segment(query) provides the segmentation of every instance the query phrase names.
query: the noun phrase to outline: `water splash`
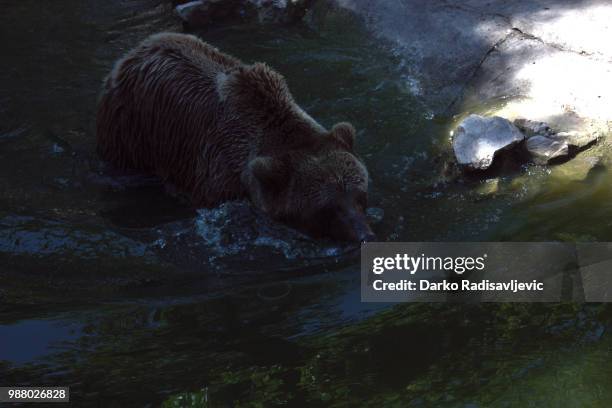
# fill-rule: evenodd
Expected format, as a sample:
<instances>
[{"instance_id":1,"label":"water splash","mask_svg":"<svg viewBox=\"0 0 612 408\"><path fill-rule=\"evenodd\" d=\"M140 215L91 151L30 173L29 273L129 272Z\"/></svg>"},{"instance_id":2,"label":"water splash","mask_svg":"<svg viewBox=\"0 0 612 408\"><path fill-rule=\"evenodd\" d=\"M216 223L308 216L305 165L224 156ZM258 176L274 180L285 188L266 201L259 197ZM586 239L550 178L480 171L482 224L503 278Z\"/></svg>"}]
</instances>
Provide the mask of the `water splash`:
<instances>
[{"instance_id":1,"label":"water splash","mask_svg":"<svg viewBox=\"0 0 612 408\"><path fill-rule=\"evenodd\" d=\"M262 256L282 255L284 259L291 260L335 257L341 255L347 251L348 247L322 241L315 241L295 230L273 221L246 202L227 202L215 208L198 210L198 216L195 221L196 234L202 239L206 246L212 253L211 260L231 256L241 253L248 259L255 259L258 253Z\"/></svg>"}]
</instances>

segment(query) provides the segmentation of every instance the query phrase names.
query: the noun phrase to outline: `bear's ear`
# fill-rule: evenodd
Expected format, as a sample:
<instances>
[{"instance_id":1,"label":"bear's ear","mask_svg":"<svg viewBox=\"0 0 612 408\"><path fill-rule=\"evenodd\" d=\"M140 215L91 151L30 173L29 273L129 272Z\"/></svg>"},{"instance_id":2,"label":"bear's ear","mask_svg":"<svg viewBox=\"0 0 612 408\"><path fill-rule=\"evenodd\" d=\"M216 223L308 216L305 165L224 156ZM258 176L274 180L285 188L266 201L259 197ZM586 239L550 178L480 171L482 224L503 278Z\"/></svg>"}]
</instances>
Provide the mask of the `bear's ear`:
<instances>
[{"instance_id":1,"label":"bear's ear","mask_svg":"<svg viewBox=\"0 0 612 408\"><path fill-rule=\"evenodd\" d=\"M338 140L346 146L348 150L353 150L355 138L355 130L353 126L349 123L345 122L341 122L334 125L331 131L332 136Z\"/></svg>"},{"instance_id":2,"label":"bear's ear","mask_svg":"<svg viewBox=\"0 0 612 408\"><path fill-rule=\"evenodd\" d=\"M275 158L268 156L259 156L249 162L249 168L253 176L260 182L263 187L272 191L281 191L287 184L289 175L287 167L282 159Z\"/></svg>"}]
</instances>

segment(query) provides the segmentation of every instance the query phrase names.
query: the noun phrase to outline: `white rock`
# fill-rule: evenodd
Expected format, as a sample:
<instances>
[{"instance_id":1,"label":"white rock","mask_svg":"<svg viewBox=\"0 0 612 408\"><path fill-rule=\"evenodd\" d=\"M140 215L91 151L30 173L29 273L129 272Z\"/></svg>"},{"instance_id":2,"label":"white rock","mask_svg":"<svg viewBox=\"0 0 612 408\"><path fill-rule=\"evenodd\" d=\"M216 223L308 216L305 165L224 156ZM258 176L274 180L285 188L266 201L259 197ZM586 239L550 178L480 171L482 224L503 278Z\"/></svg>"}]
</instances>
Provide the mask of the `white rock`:
<instances>
[{"instance_id":1,"label":"white rock","mask_svg":"<svg viewBox=\"0 0 612 408\"><path fill-rule=\"evenodd\" d=\"M534 162L538 164L547 164L551 159L567 156L569 151L567 143L539 135L528 138L525 145Z\"/></svg>"},{"instance_id":2,"label":"white rock","mask_svg":"<svg viewBox=\"0 0 612 408\"><path fill-rule=\"evenodd\" d=\"M458 163L472 169L487 169L492 164L495 154L500 151L510 147L524 140L524 136L519 129L506 119L499 117L484 117L477 115L471 115L464 119L454 131L453 142L453 149Z\"/></svg>"}]
</instances>

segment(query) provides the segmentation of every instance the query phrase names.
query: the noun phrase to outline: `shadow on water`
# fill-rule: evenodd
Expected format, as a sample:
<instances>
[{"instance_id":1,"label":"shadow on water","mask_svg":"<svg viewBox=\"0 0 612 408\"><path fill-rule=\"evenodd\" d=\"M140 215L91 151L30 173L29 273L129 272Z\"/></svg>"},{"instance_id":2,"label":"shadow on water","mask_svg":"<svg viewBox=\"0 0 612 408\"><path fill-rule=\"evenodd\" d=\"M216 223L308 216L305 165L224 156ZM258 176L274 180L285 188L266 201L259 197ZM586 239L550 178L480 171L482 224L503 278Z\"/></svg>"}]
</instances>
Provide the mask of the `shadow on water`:
<instances>
[{"instance_id":1,"label":"shadow on water","mask_svg":"<svg viewBox=\"0 0 612 408\"><path fill-rule=\"evenodd\" d=\"M553 387L559 377L570 387L583 385L575 404L612 400L604 385L612 376L602 362L609 358L608 311L607 307L531 306L376 305L360 303L357 246L315 241L267 219L245 202L231 202L212 209L193 209L171 188L143 175L114 174L95 158L94 124L96 96L102 79L118 56L152 32L180 29L167 2L147 0L97 2L65 0L43 6L32 0L13 3L0 17L2 58L13 61L0 75L0 372L3 383L69 385L79 406L143 406L165 402L166 406L301 405L356 405L443 406L515 404L529 388L556 402L565 394ZM213 28L196 34L247 62L264 60L284 74L298 102L326 127L343 120L352 121L358 130L357 150L369 167L372 183L369 215L380 239L414 241L524 239L586 233L598 240L610 232L598 220L605 217L608 205L590 214L588 227L578 223L537 222L541 229L534 231L532 222L608 198L604 174L573 183L553 183L554 174L542 167L527 167L491 180L446 180L440 158L447 148L452 118L434 117L414 88L402 53L371 38L358 20L345 12L333 11L308 26L263 28L246 25Z\"/></svg>"}]
</instances>

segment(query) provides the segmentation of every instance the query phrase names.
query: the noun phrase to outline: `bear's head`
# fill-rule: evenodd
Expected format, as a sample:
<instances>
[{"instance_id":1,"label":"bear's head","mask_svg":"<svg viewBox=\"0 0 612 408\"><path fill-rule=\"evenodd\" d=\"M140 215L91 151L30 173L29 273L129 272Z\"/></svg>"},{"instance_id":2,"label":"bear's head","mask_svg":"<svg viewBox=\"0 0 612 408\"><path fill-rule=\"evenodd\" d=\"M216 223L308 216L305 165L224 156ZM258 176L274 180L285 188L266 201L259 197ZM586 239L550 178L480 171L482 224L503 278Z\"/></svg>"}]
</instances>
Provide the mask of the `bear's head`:
<instances>
[{"instance_id":1,"label":"bear's head","mask_svg":"<svg viewBox=\"0 0 612 408\"><path fill-rule=\"evenodd\" d=\"M295 150L278 154L258 156L252 159L248 166L248 186L251 198L255 205L277 220L285 223L314 237L328 237L336 240L361 242L373 240L375 237L367 222L365 213L367 206L368 174L366 168L353 152L355 133L354 129L349 123L339 123L333 127L332 131L321 137L315 147Z\"/></svg>"}]
</instances>

